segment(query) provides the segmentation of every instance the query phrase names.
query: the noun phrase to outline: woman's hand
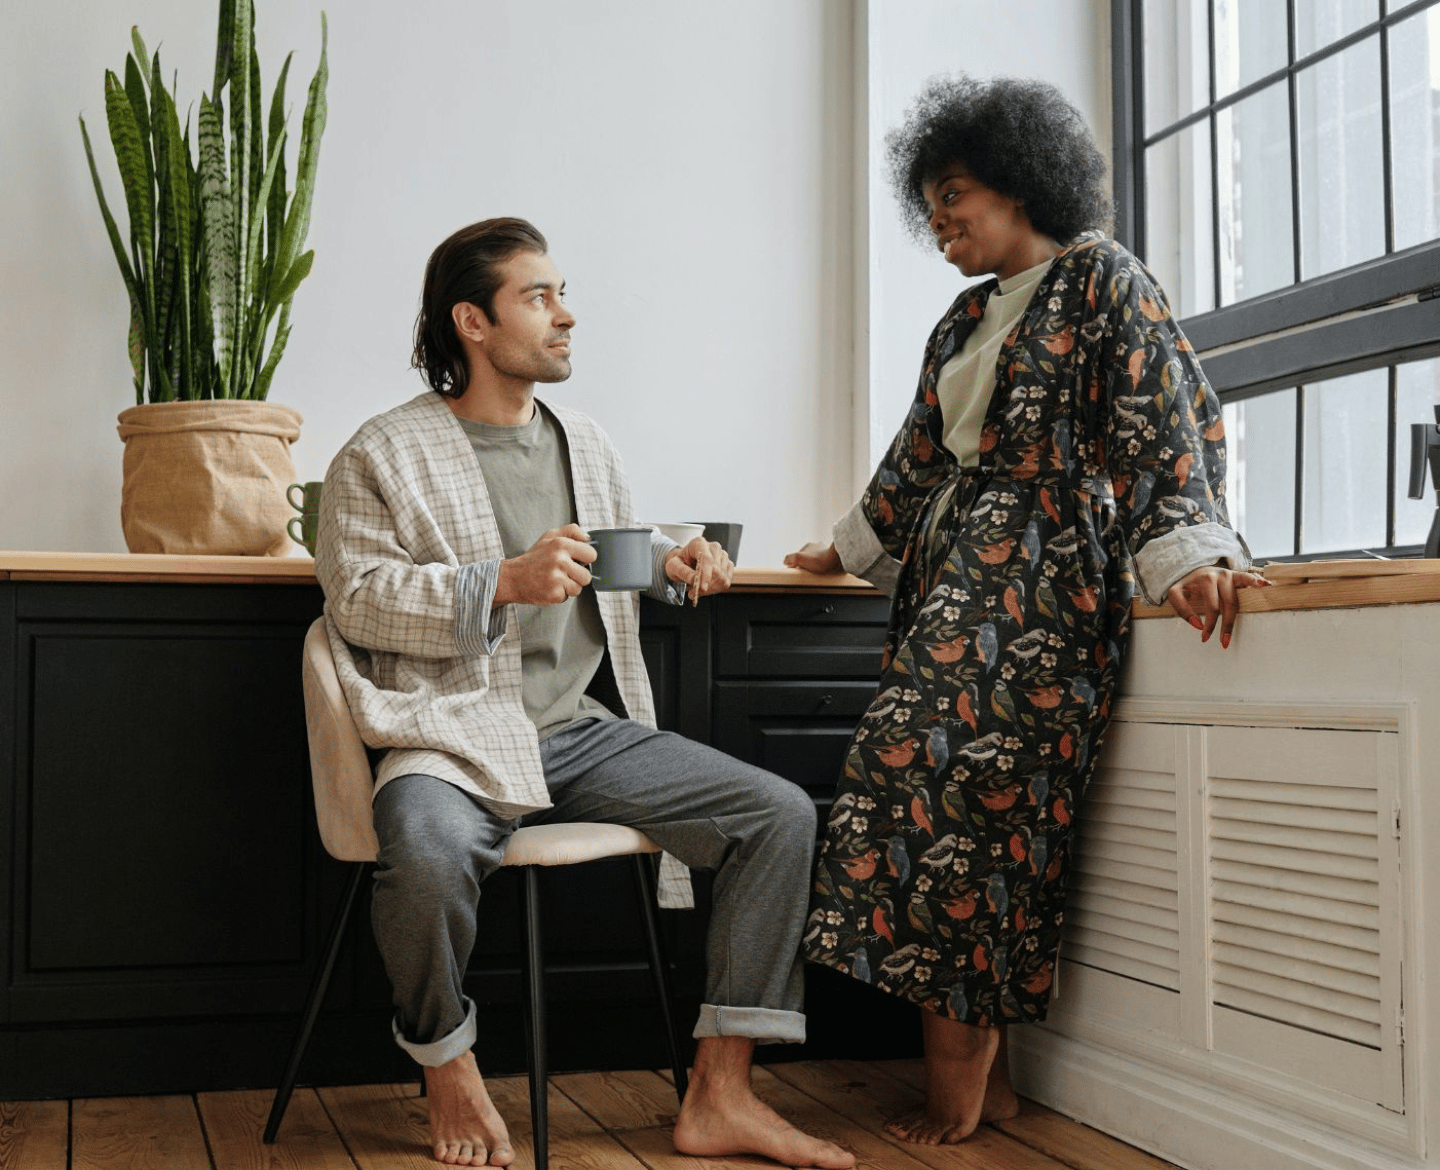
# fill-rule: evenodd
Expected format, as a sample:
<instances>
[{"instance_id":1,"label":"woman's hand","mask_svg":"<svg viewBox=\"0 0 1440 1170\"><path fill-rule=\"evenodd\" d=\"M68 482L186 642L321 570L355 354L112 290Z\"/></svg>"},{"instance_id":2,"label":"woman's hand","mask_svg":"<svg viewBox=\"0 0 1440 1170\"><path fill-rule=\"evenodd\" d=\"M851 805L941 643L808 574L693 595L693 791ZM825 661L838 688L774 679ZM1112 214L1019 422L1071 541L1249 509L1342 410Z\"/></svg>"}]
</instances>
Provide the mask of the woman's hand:
<instances>
[{"instance_id":1,"label":"woman's hand","mask_svg":"<svg viewBox=\"0 0 1440 1170\"><path fill-rule=\"evenodd\" d=\"M731 584L734 566L725 550L719 543L696 537L682 547L672 551L665 563L666 576L673 582L684 585L693 604L699 604L697 598L725 591Z\"/></svg>"},{"instance_id":2,"label":"woman's hand","mask_svg":"<svg viewBox=\"0 0 1440 1170\"><path fill-rule=\"evenodd\" d=\"M836 574L844 571L839 555L833 542L827 545L812 541L800 549L785 556L784 565L818 574Z\"/></svg>"},{"instance_id":3,"label":"woman's hand","mask_svg":"<svg viewBox=\"0 0 1440 1170\"><path fill-rule=\"evenodd\" d=\"M1208 641L1218 620L1221 632L1220 641L1222 648L1228 648L1239 609L1238 590L1247 587L1263 587L1272 584L1257 570L1233 570L1220 566L1209 566L1194 570L1170 588L1165 597L1177 613L1202 633L1202 642Z\"/></svg>"}]
</instances>

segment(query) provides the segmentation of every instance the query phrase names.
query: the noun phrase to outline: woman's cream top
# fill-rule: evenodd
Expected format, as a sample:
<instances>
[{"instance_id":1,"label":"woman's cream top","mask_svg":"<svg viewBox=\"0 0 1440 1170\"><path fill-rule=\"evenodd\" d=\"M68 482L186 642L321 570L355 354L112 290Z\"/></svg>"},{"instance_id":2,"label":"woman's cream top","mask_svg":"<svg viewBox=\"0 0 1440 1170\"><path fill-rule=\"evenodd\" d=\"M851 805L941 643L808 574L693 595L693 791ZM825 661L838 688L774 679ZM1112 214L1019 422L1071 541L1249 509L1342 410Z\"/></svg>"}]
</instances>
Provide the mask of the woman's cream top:
<instances>
[{"instance_id":1,"label":"woman's cream top","mask_svg":"<svg viewBox=\"0 0 1440 1170\"><path fill-rule=\"evenodd\" d=\"M996 383L996 363L1003 344L1022 316L1033 294L1053 261L1048 259L1001 282L986 301L982 318L959 351L942 367L937 380L937 394L945 425L943 441L963 468L978 465L981 429Z\"/></svg>"}]
</instances>

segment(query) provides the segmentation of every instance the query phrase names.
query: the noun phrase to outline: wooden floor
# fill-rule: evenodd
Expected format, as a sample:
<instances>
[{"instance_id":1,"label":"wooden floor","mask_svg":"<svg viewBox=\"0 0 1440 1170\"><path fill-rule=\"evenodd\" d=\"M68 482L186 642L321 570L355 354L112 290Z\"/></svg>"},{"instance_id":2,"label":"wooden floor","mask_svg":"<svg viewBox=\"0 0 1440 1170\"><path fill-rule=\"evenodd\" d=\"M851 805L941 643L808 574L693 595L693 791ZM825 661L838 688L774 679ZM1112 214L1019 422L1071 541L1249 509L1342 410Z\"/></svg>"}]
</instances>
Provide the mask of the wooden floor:
<instances>
[{"instance_id":1,"label":"wooden floor","mask_svg":"<svg viewBox=\"0 0 1440 1170\"><path fill-rule=\"evenodd\" d=\"M275 1146L259 1142L271 1095L261 1090L156 1097L87 1099L0 1104L0 1170L363 1170L434 1170L427 1150L424 1101L414 1084L297 1090ZM790 1120L855 1152L864 1170L1170 1170L1168 1164L1029 1102L1019 1118L981 1130L965 1143L949 1147L912 1146L888 1139L881 1122L919 1099L919 1061L875 1063L829 1062L781 1064L755 1070L757 1093ZM699 1159L676 1155L669 1139L676 1101L669 1080L652 1071L558 1075L550 1088L550 1165L559 1170L700 1170L773 1165L757 1158ZM532 1166L527 1084L524 1078L493 1078L488 1084L517 1144L517 1167Z\"/></svg>"}]
</instances>

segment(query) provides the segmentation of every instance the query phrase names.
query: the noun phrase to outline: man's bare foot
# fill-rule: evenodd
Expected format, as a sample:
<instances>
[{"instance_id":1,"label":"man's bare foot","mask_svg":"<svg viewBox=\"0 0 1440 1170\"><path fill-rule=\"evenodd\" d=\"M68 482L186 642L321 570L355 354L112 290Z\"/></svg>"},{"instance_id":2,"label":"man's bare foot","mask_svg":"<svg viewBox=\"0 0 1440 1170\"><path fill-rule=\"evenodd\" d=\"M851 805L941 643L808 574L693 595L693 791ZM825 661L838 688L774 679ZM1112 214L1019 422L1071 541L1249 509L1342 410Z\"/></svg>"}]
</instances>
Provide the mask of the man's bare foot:
<instances>
[{"instance_id":1,"label":"man's bare foot","mask_svg":"<svg viewBox=\"0 0 1440 1170\"><path fill-rule=\"evenodd\" d=\"M424 1068L434 1160L447 1165L503 1167L513 1163L515 1156L505 1124L490 1099L472 1053L468 1051L443 1065Z\"/></svg>"},{"instance_id":2,"label":"man's bare foot","mask_svg":"<svg viewBox=\"0 0 1440 1170\"><path fill-rule=\"evenodd\" d=\"M854 1156L835 1144L810 1136L789 1124L755 1096L750 1085L750 1060L754 1041L741 1037L706 1037L699 1042L694 1068L672 1137L677 1152L703 1158L753 1154L793 1167L819 1167L828 1170L848 1170L856 1164Z\"/></svg>"},{"instance_id":3,"label":"man's bare foot","mask_svg":"<svg viewBox=\"0 0 1440 1170\"><path fill-rule=\"evenodd\" d=\"M922 1016L926 1065L927 1099L923 1107L885 1123L886 1132L907 1141L929 1145L958 1143L971 1135L983 1120L997 1120L1015 1113L1007 1113L1008 1064L1005 1068L1004 1085L991 1090L991 1073L998 1061L1003 1030L960 1023L924 1010ZM987 1100L996 1117L985 1117Z\"/></svg>"}]
</instances>

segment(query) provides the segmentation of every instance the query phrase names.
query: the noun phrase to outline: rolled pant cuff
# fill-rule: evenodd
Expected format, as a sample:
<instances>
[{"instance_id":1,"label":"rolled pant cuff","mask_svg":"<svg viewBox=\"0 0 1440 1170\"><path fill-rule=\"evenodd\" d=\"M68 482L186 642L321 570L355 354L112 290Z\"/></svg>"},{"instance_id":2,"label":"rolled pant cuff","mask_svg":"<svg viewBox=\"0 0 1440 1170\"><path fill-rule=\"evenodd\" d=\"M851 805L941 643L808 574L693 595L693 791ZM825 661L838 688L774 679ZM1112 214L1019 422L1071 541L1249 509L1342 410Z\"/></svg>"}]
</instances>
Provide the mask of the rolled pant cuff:
<instances>
[{"instance_id":1,"label":"rolled pant cuff","mask_svg":"<svg viewBox=\"0 0 1440 1170\"><path fill-rule=\"evenodd\" d=\"M757 1044L778 1043L803 1043L806 1037L806 1016L802 1013L770 1008L723 1006L702 1003L693 1035L696 1039L711 1037L736 1036L754 1039Z\"/></svg>"},{"instance_id":2,"label":"rolled pant cuff","mask_svg":"<svg viewBox=\"0 0 1440 1170\"><path fill-rule=\"evenodd\" d=\"M397 1044L422 1066L435 1067L445 1064L471 1049L477 1039L476 1008L474 1002L467 999L465 1003L467 1011L464 1021L448 1035L429 1043L419 1043L407 1040L402 1033L398 1021L392 1019L392 1031Z\"/></svg>"}]
</instances>

